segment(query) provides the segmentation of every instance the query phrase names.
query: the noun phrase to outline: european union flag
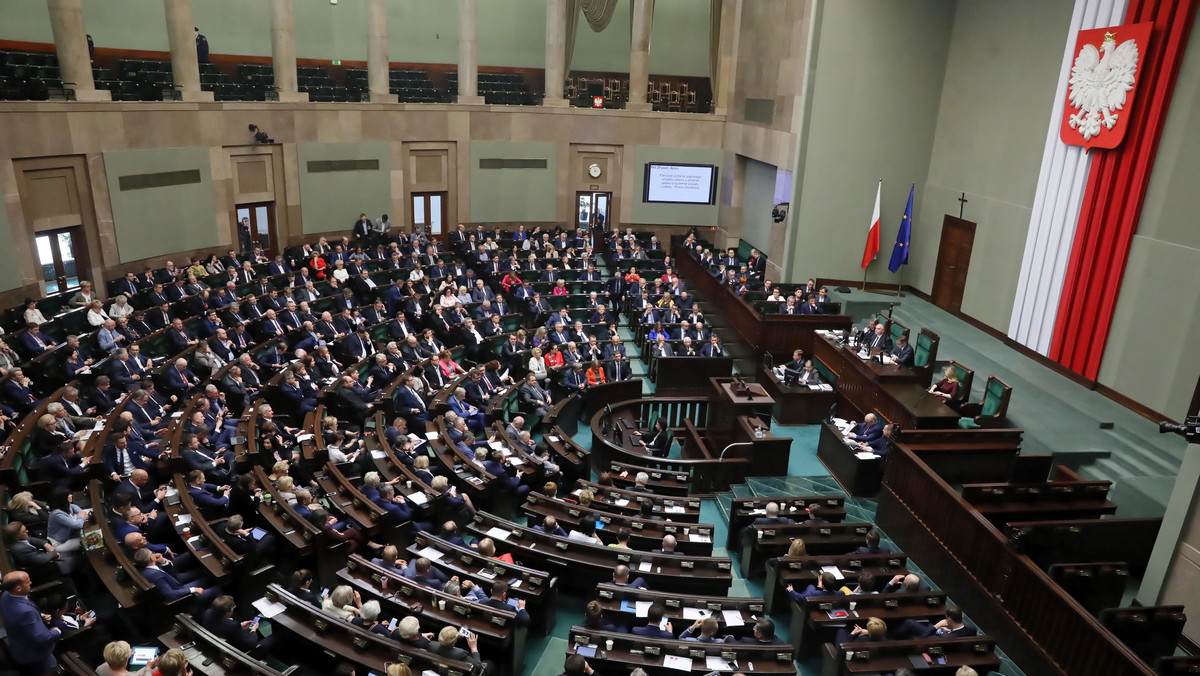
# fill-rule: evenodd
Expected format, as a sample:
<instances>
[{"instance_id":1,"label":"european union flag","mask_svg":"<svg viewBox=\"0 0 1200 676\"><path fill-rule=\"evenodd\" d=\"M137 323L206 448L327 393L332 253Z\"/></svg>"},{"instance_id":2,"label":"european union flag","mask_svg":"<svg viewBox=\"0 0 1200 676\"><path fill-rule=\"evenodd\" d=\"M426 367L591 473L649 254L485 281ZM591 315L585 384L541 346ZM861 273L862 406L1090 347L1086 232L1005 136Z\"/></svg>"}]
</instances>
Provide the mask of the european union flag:
<instances>
[{"instance_id":1,"label":"european union flag","mask_svg":"<svg viewBox=\"0 0 1200 676\"><path fill-rule=\"evenodd\" d=\"M915 184L910 189L910 193L905 211L893 249L888 268L893 273L897 272L901 266L907 264L910 244L914 194Z\"/></svg>"}]
</instances>

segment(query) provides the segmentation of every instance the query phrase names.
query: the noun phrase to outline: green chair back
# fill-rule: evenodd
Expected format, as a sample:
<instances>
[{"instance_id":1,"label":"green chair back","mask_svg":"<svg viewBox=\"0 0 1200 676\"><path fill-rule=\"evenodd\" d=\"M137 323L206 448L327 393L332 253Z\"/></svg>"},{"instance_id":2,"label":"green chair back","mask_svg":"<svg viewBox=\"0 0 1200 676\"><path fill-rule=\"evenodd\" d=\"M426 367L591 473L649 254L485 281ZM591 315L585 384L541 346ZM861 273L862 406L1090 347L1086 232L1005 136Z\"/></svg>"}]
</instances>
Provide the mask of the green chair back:
<instances>
[{"instance_id":1,"label":"green chair back","mask_svg":"<svg viewBox=\"0 0 1200 676\"><path fill-rule=\"evenodd\" d=\"M999 413L1004 400L1005 391L1008 387L1002 382L991 376L987 383L982 404L981 411L981 416L994 416Z\"/></svg>"},{"instance_id":2,"label":"green chair back","mask_svg":"<svg viewBox=\"0 0 1200 676\"><path fill-rule=\"evenodd\" d=\"M831 370L819 359L814 359L813 361L815 370L816 369L821 377L823 382L833 385L837 383L838 378L836 374Z\"/></svg>"},{"instance_id":3,"label":"green chair back","mask_svg":"<svg viewBox=\"0 0 1200 676\"><path fill-rule=\"evenodd\" d=\"M917 335L914 353L914 366L921 368L929 366L931 361L932 353L933 337L923 332Z\"/></svg>"}]
</instances>

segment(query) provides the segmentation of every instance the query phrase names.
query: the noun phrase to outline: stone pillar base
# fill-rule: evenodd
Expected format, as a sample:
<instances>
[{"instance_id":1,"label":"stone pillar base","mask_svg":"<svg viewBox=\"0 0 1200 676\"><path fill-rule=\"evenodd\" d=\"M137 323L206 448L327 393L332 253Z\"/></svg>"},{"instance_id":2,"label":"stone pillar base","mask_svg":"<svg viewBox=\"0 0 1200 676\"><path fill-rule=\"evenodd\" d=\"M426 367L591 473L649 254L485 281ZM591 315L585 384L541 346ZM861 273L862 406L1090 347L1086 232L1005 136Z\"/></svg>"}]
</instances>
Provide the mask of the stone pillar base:
<instances>
[{"instance_id":1,"label":"stone pillar base","mask_svg":"<svg viewBox=\"0 0 1200 676\"><path fill-rule=\"evenodd\" d=\"M289 103L306 103L310 101L308 92L288 91L279 91L277 100L278 102ZM272 99L268 98L268 102Z\"/></svg>"},{"instance_id":2,"label":"stone pillar base","mask_svg":"<svg viewBox=\"0 0 1200 676\"><path fill-rule=\"evenodd\" d=\"M74 99L76 101L96 102L113 100L112 99L110 90L98 89L73 89Z\"/></svg>"},{"instance_id":3,"label":"stone pillar base","mask_svg":"<svg viewBox=\"0 0 1200 676\"><path fill-rule=\"evenodd\" d=\"M458 95L456 101L458 104L473 105L485 105L485 100L483 96L470 96Z\"/></svg>"},{"instance_id":4,"label":"stone pillar base","mask_svg":"<svg viewBox=\"0 0 1200 676\"><path fill-rule=\"evenodd\" d=\"M197 89L195 90L179 90L181 98L180 100L186 102L215 102L214 92Z\"/></svg>"},{"instance_id":5,"label":"stone pillar base","mask_svg":"<svg viewBox=\"0 0 1200 676\"><path fill-rule=\"evenodd\" d=\"M543 99L542 105L546 107L565 108L570 106L570 101L564 98L550 99L552 98Z\"/></svg>"},{"instance_id":6,"label":"stone pillar base","mask_svg":"<svg viewBox=\"0 0 1200 676\"><path fill-rule=\"evenodd\" d=\"M625 110L636 112L649 112L653 110L652 104L648 102L634 103L636 102L626 102Z\"/></svg>"},{"instance_id":7,"label":"stone pillar base","mask_svg":"<svg viewBox=\"0 0 1200 676\"><path fill-rule=\"evenodd\" d=\"M385 92L370 92L364 100L364 102L375 103L398 103L398 95Z\"/></svg>"}]
</instances>

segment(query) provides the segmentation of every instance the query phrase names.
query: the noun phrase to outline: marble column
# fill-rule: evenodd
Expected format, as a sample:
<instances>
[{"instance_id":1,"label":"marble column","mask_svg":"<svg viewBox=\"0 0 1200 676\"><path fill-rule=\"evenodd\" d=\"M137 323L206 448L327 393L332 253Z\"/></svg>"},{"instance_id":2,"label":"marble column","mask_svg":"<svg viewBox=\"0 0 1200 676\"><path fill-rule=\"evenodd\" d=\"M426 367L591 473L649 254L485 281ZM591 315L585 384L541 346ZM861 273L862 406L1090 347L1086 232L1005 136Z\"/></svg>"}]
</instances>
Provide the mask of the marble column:
<instances>
[{"instance_id":1,"label":"marble column","mask_svg":"<svg viewBox=\"0 0 1200 676\"><path fill-rule=\"evenodd\" d=\"M717 72L712 75L716 86L716 95L713 105L713 113L721 115L727 114L731 98L733 82L733 75L736 70L742 0L722 0L720 31L719 36Z\"/></svg>"},{"instance_id":2,"label":"marble column","mask_svg":"<svg viewBox=\"0 0 1200 676\"><path fill-rule=\"evenodd\" d=\"M632 34L631 41L629 99L626 108L633 111L651 111L651 104L647 102L647 89L649 78L649 59L650 41L653 11L653 0L633 0Z\"/></svg>"},{"instance_id":3,"label":"marble column","mask_svg":"<svg viewBox=\"0 0 1200 676\"><path fill-rule=\"evenodd\" d=\"M369 100L374 103L383 102L397 103L398 97L389 93L389 79L387 4L386 0L368 0L368 24L367 31Z\"/></svg>"},{"instance_id":4,"label":"marble column","mask_svg":"<svg viewBox=\"0 0 1200 676\"><path fill-rule=\"evenodd\" d=\"M459 33L458 40L458 103L467 104L483 104L485 99L477 94L477 35L476 0L458 0Z\"/></svg>"},{"instance_id":5,"label":"marble column","mask_svg":"<svg viewBox=\"0 0 1200 676\"><path fill-rule=\"evenodd\" d=\"M53 35L55 42L61 77L65 88L73 90L76 101L107 101L112 99L109 90L96 90L94 82L82 13L82 0L47 0Z\"/></svg>"},{"instance_id":6,"label":"marble column","mask_svg":"<svg viewBox=\"0 0 1200 676\"><path fill-rule=\"evenodd\" d=\"M198 60L195 37L195 25L191 0L164 0L165 13L174 84L183 101L214 101L214 93L201 90Z\"/></svg>"},{"instance_id":7,"label":"marble column","mask_svg":"<svg viewBox=\"0 0 1200 676\"><path fill-rule=\"evenodd\" d=\"M279 102L309 102L308 93L297 92L297 73L292 0L269 0L271 12L271 34L274 80Z\"/></svg>"},{"instance_id":8,"label":"marble column","mask_svg":"<svg viewBox=\"0 0 1200 676\"><path fill-rule=\"evenodd\" d=\"M563 98L563 90L565 75L565 52L567 19L566 12L567 0L547 0L546 27L545 78L545 90L543 106L566 107L569 102Z\"/></svg>"}]
</instances>

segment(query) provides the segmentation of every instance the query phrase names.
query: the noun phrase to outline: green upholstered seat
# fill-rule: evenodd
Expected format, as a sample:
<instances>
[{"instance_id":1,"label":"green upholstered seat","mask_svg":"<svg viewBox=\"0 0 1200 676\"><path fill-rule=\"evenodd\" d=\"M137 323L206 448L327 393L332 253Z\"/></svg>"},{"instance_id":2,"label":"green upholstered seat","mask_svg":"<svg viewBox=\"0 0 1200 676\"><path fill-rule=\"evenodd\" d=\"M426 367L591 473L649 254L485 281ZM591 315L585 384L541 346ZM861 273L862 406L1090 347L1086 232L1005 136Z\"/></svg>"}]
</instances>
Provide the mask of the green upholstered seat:
<instances>
[{"instance_id":1,"label":"green upholstered seat","mask_svg":"<svg viewBox=\"0 0 1200 676\"><path fill-rule=\"evenodd\" d=\"M833 385L837 383L838 377L835 373L826 366L823 362L818 359L813 359L814 368L818 371L823 382Z\"/></svg>"},{"instance_id":2,"label":"green upholstered seat","mask_svg":"<svg viewBox=\"0 0 1200 676\"><path fill-rule=\"evenodd\" d=\"M925 330L918 334L914 349L914 367L923 368L930 366L935 357L934 351L936 344L936 334L929 333Z\"/></svg>"}]
</instances>

